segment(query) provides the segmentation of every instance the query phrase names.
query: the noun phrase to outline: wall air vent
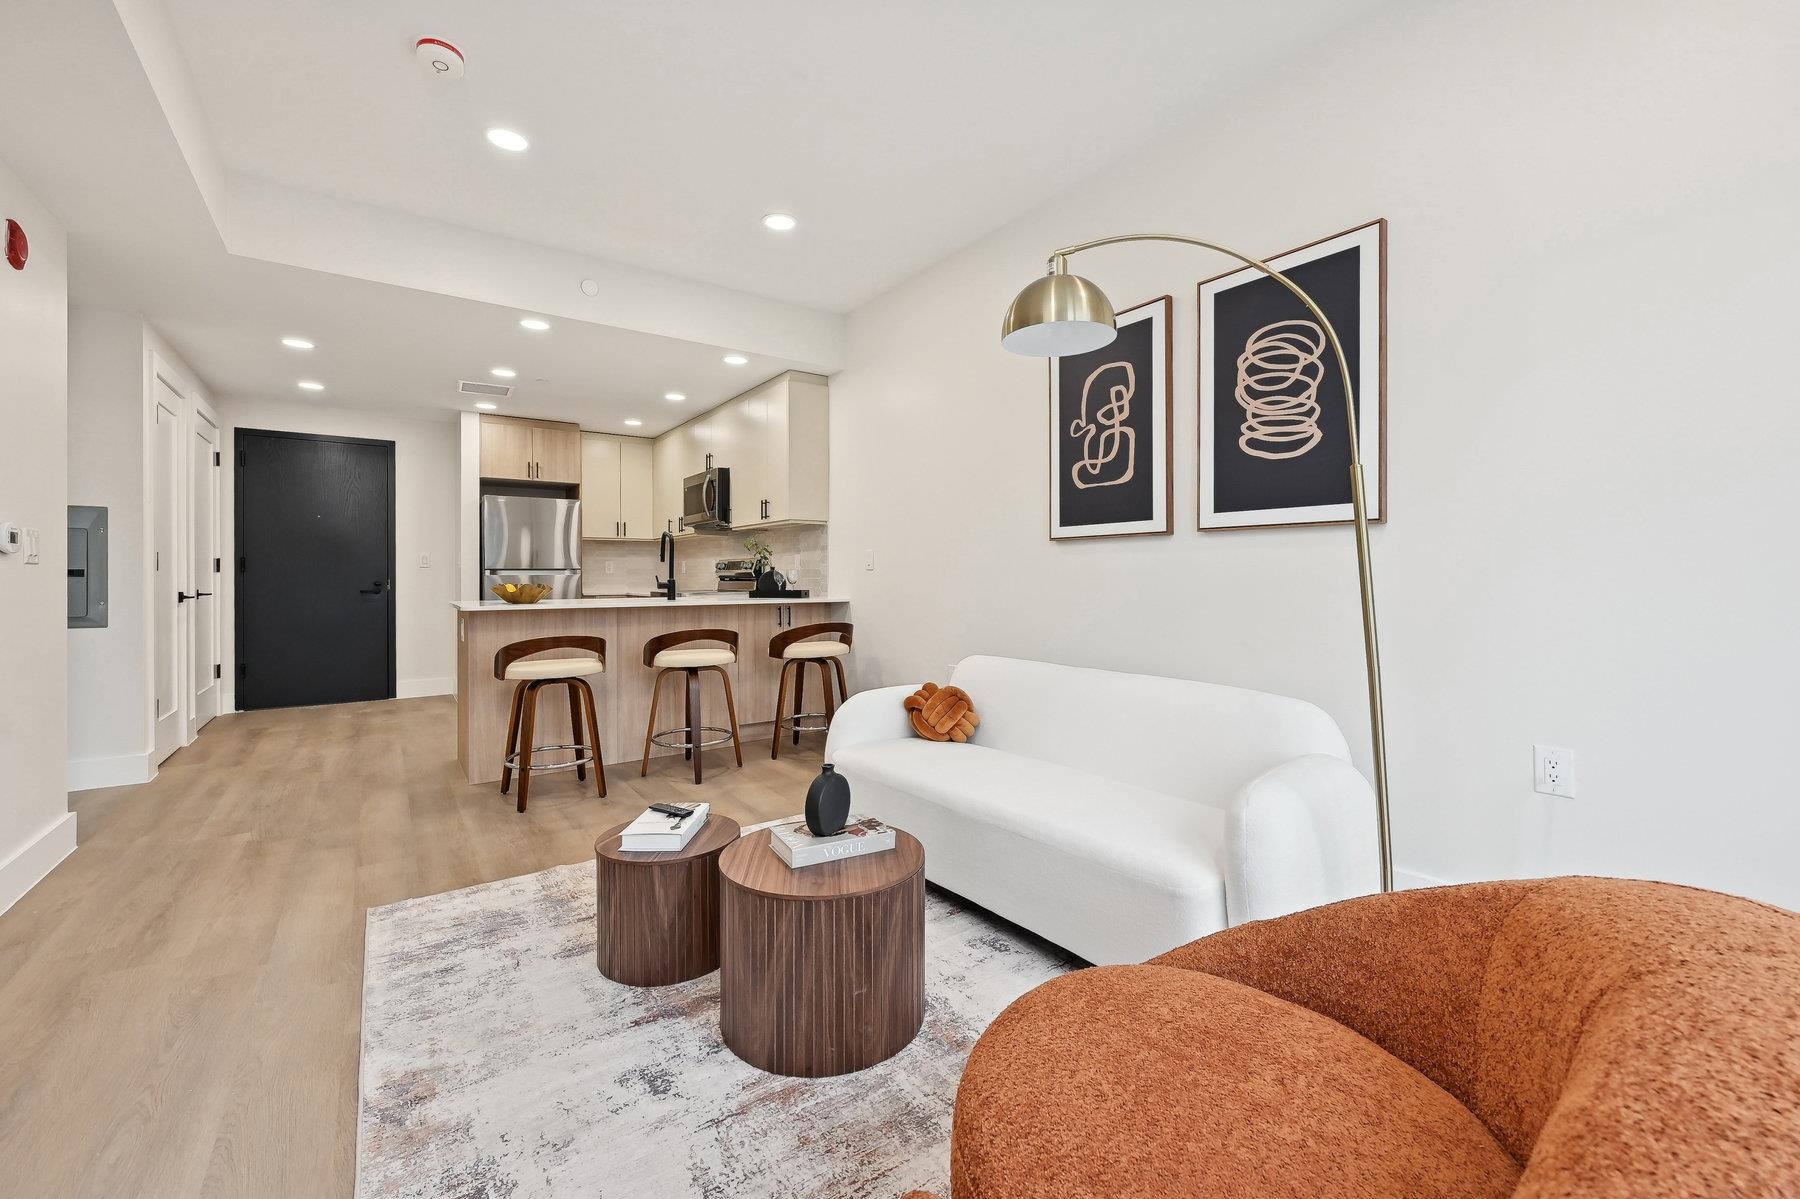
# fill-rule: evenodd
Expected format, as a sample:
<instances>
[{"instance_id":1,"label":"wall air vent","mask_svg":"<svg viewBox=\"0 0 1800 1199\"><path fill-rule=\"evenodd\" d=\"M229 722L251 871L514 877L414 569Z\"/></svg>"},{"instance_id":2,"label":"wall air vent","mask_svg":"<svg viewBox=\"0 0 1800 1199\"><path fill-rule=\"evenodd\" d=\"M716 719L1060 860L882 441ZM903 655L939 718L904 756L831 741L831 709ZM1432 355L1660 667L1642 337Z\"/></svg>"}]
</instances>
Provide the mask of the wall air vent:
<instances>
[{"instance_id":1,"label":"wall air vent","mask_svg":"<svg viewBox=\"0 0 1800 1199\"><path fill-rule=\"evenodd\" d=\"M509 397L513 387L473 381L464 380L459 382L459 391L464 394L501 398Z\"/></svg>"}]
</instances>

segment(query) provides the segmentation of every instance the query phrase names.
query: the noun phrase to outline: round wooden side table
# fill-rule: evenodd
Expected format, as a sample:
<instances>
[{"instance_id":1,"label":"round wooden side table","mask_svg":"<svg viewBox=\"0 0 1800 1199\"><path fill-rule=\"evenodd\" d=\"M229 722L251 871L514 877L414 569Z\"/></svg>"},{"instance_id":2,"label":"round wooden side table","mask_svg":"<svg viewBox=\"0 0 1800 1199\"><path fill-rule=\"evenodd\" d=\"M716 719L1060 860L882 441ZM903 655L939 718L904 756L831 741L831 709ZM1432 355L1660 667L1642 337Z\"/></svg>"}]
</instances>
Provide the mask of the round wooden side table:
<instances>
[{"instance_id":1,"label":"round wooden side table","mask_svg":"<svg viewBox=\"0 0 1800 1199\"><path fill-rule=\"evenodd\" d=\"M681 851L657 853L621 852L618 847L623 824L611 828L596 841L596 955L599 971L612 980L632 986L660 986L686 981L709 973L719 966L719 855L741 836L737 821L712 813L704 826Z\"/></svg>"},{"instance_id":2,"label":"round wooden side table","mask_svg":"<svg viewBox=\"0 0 1800 1199\"><path fill-rule=\"evenodd\" d=\"M921 1027L924 1011L924 850L917 838L896 829L896 848L887 852L791 870L770 848L768 831L754 832L727 848L719 860L720 899L721 1032L728 1047L744 1061L762 1070L790 1076L817 1077L845 1074L872 1066L904 1049Z\"/></svg>"}]
</instances>

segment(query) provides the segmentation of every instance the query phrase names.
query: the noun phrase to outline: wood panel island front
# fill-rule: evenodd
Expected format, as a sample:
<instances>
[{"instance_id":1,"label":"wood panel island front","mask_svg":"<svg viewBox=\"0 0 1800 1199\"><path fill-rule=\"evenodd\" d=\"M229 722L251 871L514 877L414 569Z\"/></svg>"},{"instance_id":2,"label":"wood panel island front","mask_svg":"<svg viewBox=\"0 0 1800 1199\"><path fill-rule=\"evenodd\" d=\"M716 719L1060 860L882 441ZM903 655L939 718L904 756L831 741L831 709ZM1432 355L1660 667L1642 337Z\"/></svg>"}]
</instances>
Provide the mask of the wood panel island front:
<instances>
[{"instance_id":1,"label":"wood panel island front","mask_svg":"<svg viewBox=\"0 0 1800 1199\"><path fill-rule=\"evenodd\" d=\"M494 657L502 645L530 638L580 634L606 639L606 674L591 680L598 708L603 761L609 765L639 762L656 671L642 665L643 644L659 634L698 628L732 629L740 635L737 663L729 668L744 744L750 749L766 738L775 715L781 661L768 657L769 639L785 629L823 621L849 619L847 601L841 598L760 599L737 593L699 593L670 601L662 597L616 597L542 601L528 606L497 601L456 601L458 758L469 783L499 782L513 684L494 678ZM569 715L566 704L545 702L539 711L534 739L539 745L569 743ZM664 686L656 728L682 726L682 688ZM715 679L705 679L705 723L723 725L723 694ZM652 747L653 758L682 752ZM854 661L846 664L854 687ZM818 696L806 705L816 710Z\"/></svg>"}]
</instances>

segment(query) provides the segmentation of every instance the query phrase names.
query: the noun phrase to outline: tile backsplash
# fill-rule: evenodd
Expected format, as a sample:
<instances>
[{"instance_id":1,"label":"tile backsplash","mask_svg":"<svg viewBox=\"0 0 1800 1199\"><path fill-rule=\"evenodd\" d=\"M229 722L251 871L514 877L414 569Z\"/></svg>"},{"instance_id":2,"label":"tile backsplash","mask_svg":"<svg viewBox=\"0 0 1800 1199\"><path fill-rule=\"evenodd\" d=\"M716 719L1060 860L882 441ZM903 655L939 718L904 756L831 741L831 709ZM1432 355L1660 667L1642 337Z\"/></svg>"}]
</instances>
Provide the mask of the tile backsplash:
<instances>
[{"instance_id":1,"label":"tile backsplash","mask_svg":"<svg viewBox=\"0 0 1800 1199\"><path fill-rule=\"evenodd\" d=\"M822 593L827 581L826 527L809 525L765 529L729 534L697 533L677 541L678 589L684 591L712 590L716 585L716 561L749 557L742 543L755 536L773 549L772 566L787 575L792 586ZM649 592L662 569L658 562L656 543L582 542L583 593L591 595Z\"/></svg>"}]
</instances>

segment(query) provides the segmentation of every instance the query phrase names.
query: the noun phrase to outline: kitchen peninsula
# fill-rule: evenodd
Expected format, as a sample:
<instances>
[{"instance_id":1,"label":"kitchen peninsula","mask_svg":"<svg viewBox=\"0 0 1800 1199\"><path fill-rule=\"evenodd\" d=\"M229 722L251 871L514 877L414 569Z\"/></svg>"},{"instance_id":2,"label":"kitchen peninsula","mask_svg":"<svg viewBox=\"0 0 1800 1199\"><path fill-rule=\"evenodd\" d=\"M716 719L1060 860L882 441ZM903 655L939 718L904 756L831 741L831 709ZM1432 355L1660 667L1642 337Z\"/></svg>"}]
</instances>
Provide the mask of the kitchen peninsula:
<instances>
[{"instance_id":1,"label":"kitchen peninsula","mask_svg":"<svg viewBox=\"0 0 1800 1199\"><path fill-rule=\"evenodd\" d=\"M711 628L735 630L739 636L738 661L728 670L746 746L774 719L781 662L768 658L769 638L788 628L821 621L849 619L846 599L826 596L797 599L754 598L744 592L686 594L673 601L660 596L544 600L532 605L516 605L497 600L456 600L458 759L470 783L498 782L513 684L493 678L494 653L504 644L530 638L561 635L595 635L607 641L606 673L593 681L605 764L638 762L656 671L641 664L643 646L651 637L684 629ZM540 707L535 742L554 745L569 742L569 715L563 704L546 702ZM680 688L664 686L657 728L682 725ZM652 747L653 757L682 752ZM709 692L709 707L718 702Z\"/></svg>"}]
</instances>

